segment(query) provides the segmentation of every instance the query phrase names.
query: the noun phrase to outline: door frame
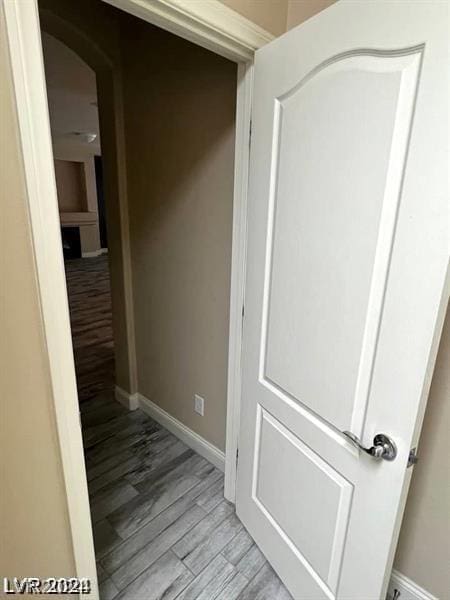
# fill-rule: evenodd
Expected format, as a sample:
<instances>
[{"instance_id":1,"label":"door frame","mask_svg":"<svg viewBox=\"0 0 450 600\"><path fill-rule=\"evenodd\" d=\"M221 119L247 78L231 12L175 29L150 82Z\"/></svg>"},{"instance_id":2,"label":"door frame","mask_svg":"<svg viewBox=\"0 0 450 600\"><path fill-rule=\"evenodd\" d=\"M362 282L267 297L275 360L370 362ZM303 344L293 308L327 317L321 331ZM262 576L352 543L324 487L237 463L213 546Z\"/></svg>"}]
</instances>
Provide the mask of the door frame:
<instances>
[{"instance_id":1,"label":"door frame","mask_svg":"<svg viewBox=\"0 0 450 600\"><path fill-rule=\"evenodd\" d=\"M98 598L96 567L80 421L59 220L38 8L36 0L27 3L14 0L3 0L2 4L5 20L27 193L26 197L49 369L73 547L76 576L90 578L92 583L90 598ZM225 495L229 501L235 501L236 465L240 401L242 324L244 295L247 218L247 190L252 92L253 57L255 50L273 39L272 35L216 0L131 0L102 0L112 5L238 63L236 109L236 126L231 279L225 469Z\"/></svg>"}]
</instances>

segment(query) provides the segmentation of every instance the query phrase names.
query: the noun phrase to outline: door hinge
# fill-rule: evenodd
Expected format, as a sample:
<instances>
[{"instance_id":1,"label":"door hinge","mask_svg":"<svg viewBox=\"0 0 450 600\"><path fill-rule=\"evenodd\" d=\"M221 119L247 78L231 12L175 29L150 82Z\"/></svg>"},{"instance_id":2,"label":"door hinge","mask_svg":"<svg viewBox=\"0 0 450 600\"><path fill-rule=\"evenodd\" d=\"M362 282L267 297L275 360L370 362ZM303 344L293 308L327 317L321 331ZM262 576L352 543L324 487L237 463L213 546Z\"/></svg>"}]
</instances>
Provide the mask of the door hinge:
<instances>
[{"instance_id":1,"label":"door hinge","mask_svg":"<svg viewBox=\"0 0 450 600\"><path fill-rule=\"evenodd\" d=\"M252 131L252 119L250 119L249 128L249 148L251 147Z\"/></svg>"},{"instance_id":2,"label":"door hinge","mask_svg":"<svg viewBox=\"0 0 450 600\"><path fill-rule=\"evenodd\" d=\"M236 468L238 464L239 454L239 450L237 447L236 454Z\"/></svg>"},{"instance_id":3,"label":"door hinge","mask_svg":"<svg viewBox=\"0 0 450 600\"><path fill-rule=\"evenodd\" d=\"M407 467L408 468L416 464L417 464L418 460L419 460L417 454L417 448L415 447L410 450L408 458Z\"/></svg>"}]
</instances>

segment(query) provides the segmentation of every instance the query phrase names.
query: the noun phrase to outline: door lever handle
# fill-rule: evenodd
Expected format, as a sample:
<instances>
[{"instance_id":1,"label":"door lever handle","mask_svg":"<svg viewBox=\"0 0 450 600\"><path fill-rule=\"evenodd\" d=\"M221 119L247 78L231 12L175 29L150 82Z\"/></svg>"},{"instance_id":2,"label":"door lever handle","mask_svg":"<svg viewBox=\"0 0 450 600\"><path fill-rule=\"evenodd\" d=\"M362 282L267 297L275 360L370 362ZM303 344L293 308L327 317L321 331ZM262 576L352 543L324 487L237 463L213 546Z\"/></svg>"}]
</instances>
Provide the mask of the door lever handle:
<instances>
[{"instance_id":1,"label":"door lever handle","mask_svg":"<svg viewBox=\"0 0 450 600\"><path fill-rule=\"evenodd\" d=\"M394 443L390 437L384 434L376 434L373 440L373 444L370 448L364 447L358 437L349 431L344 431L343 434L359 449L368 454L377 460L382 459L389 461L393 461L397 455L397 449Z\"/></svg>"}]
</instances>

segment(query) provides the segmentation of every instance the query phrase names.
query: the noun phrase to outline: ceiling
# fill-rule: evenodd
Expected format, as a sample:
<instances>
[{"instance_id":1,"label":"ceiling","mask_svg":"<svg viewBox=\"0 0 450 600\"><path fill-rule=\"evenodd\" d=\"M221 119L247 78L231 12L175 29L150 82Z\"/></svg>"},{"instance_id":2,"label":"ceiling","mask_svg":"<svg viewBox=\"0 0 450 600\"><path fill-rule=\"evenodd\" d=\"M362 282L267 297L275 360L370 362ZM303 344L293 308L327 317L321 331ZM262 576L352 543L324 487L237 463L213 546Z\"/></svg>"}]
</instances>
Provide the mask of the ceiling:
<instances>
[{"instance_id":1,"label":"ceiling","mask_svg":"<svg viewBox=\"0 0 450 600\"><path fill-rule=\"evenodd\" d=\"M96 78L95 73L77 54L57 39L42 31L42 40L52 136L54 144L63 143L89 146L95 153L99 153L100 149ZM74 134L77 132L97 134L95 142L88 144Z\"/></svg>"}]
</instances>

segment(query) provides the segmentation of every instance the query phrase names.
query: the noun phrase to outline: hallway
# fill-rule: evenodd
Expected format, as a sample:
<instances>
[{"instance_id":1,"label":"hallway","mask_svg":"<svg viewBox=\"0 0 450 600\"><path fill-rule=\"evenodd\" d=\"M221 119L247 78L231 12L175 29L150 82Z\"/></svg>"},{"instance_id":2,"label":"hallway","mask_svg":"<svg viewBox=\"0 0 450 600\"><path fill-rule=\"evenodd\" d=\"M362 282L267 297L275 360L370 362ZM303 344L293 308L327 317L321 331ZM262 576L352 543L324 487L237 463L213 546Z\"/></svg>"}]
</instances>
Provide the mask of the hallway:
<instances>
[{"instance_id":1,"label":"hallway","mask_svg":"<svg viewBox=\"0 0 450 600\"><path fill-rule=\"evenodd\" d=\"M156 600L197 600L290 600L290 596L234 513L234 507L223 498L223 474L141 411L129 412L114 399L114 369L111 309L107 257L69 261L66 265L74 349L79 391L85 453L101 599Z\"/></svg>"}]
</instances>

